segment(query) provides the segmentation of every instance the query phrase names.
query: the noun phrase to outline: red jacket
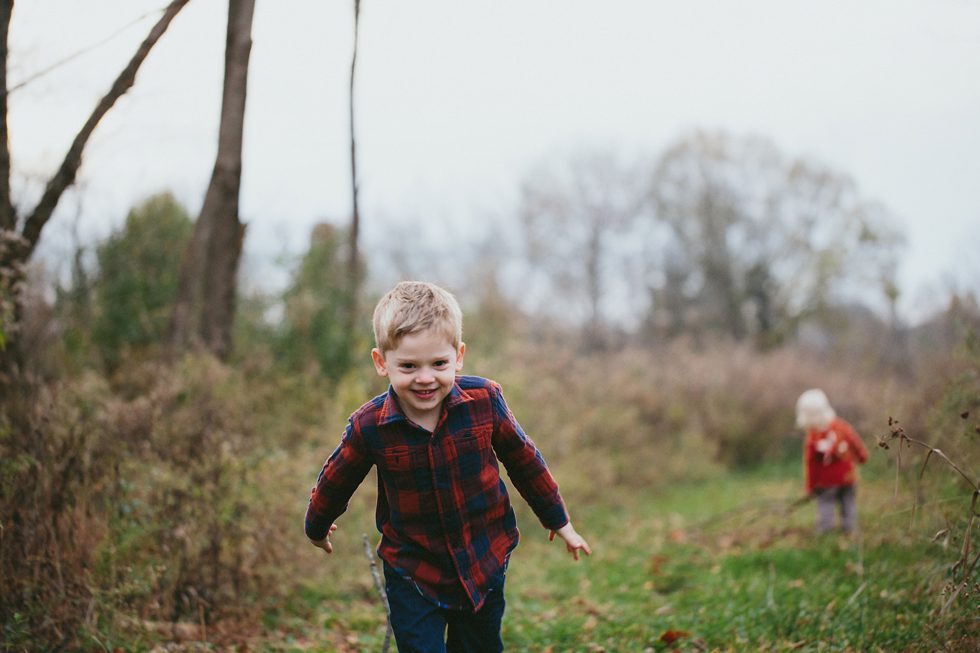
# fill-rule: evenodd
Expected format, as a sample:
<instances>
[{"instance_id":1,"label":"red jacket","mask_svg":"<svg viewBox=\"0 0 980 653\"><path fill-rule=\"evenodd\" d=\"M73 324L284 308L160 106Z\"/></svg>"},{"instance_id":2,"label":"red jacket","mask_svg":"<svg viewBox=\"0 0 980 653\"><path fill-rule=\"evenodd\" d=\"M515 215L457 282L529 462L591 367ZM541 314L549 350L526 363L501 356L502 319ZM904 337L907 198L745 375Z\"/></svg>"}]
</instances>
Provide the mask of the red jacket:
<instances>
[{"instance_id":1,"label":"red jacket","mask_svg":"<svg viewBox=\"0 0 980 653\"><path fill-rule=\"evenodd\" d=\"M807 492L812 493L815 489L853 485L856 481L855 461L862 465L868 458L868 452L851 425L842 419L836 417L825 430L812 429L808 432L804 449L804 462Z\"/></svg>"}]
</instances>

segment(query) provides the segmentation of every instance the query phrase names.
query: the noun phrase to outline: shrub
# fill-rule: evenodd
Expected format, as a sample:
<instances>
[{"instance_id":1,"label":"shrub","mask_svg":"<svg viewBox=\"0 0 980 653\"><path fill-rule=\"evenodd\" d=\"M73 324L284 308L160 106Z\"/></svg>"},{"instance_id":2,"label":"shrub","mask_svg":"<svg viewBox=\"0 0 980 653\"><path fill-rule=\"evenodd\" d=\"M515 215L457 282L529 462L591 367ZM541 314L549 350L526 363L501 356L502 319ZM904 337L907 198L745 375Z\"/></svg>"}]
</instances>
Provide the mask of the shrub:
<instances>
[{"instance_id":1,"label":"shrub","mask_svg":"<svg viewBox=\"0 0 980 653\"><path fill-rule=\"evenodd\" d=\"M95 297L95 321L92 327L92 339L103 360L111 370L120 364L127 350L146 348L162 342L168 328L173 302L176 296L181 261L193 227L187 211L168 192L150 198L131 210L122 228L100 245L97 252L98 274L94 283Z\"/></svg>"},{"instance_id":2,"label":"shrub","mask_svg":"<svg viewBox=\"0 0 980 653\"><path fill-rule=\"evenodd\" d=\"M16 393L3 396L0 424L0 610L4 644L12 649L111 647L117 641L133 642L162 623L186 621L196 624L254 616L265 602L290 591L303 576L288 572L293 541L300 537L305 489L312 480L296 470L296 457L287 453L310 440L311 424L331 405L311 388L301 393L288 379L258 375L250 377L211 358L190 356L173 365L151 362L124 364L113 374L113 385L95 372L60 384L18 383Z\"/></svg>"},{"instance_id":3,"label":"shrub","mask_svg":"<svg viewBox=\"0 0 980 653\"><path fill-rule=\"evenodd\" d=\"M803 434L795 426L795 399L808 387L823 387L840 414L854 424L870 446L877 428L887 419L887 406L911 404L912 389L841 365L829 365L798 349L788 347L761 353L744 344L721 343L697 348L676 341L665 347L582 354L572 349L544 344L509 346L499 357L480 360L481 369L468 368L470 372L493 376L502 382L507 399L527 432L539 444L552 464L577 471L562 478L564 487L575 484L583 469L590 470L581 480L583 492L598 491L611 485L655 487L684 479L693 481L726 469L743 469L767 463L798 460L801 455Z\"/></svg>"},{"instance_id":4,"label":"shrub","mask_svg":"<svg viewBox=\"0 0 980 653\"><path fill-rule=\"evenodd\" d=\"M349 275L345 261L344 249L346 242L345 232L323 222L315 226L312 232L309 248L297 267L291 284L284 294L284 308L281 334L277 344L280 357L293 370L314 370L334 381L339 380L352 365L359 349L369 350L370 337L365 329L368 319L360 318L351 322L349 316L352 304Z\"/></svg>"},{"instance_id":5,"label":"shrub","mask_svg":"<svg viewBox=\"0 0 980 653\"><path fill-rule=\"evenodd\" d=\"M104 382L94 376L87 376L72 384L41 386L25 377L5 389L0 416L0 616L7 648L18 649L41 647L59 649L74 641L77 632L94 618L89 573L96 551L105 533L104 506L111 496L120 454L101 427L98 407L108 391Z\"/></svg>"},{"instance_id":6,"label":"shrub","mask_svg":"<svg viewBox=\"0 0 980 653\"><path fill-rule=\"evenodd\" d=\"M108 600L127 613L145 619L208 621L242 613L256 596L274 593L274 571L266 575L259 568L265 561L281 558L282 546L276 535L282 496L259 482L267 466L276 462L277 444L256 428L261 422L253 411L254 392L240 372L205 356L186 358L174 367L148 363L127 371L131 384L140 388L131 398L115 398L106 405L106 427L129 454L120 465L120 481L113 511L108 517L108 536L99 559L100 585Z\"/></svg>"}]
</instances>

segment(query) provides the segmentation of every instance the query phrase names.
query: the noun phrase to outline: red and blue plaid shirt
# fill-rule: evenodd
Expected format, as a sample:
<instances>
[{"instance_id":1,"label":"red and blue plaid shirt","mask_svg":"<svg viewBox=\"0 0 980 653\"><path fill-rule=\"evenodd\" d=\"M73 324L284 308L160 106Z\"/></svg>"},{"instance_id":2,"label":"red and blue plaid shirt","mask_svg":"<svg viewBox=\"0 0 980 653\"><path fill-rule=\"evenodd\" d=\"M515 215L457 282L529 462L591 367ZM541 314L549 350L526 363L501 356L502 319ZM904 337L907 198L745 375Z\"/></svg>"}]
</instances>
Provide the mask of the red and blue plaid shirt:
<instances>
[{"instance_id":1,"label":"red and blue plaid shirt","mask_svg":"<svg viewBox=\"0 0 980 653\"><path fill-rule=\"evenodd\" d=\"M378 494L375 524L382 535L377 554L397 573L412 580L423 595L443 607L478 610L482 606L490 580L502 574L509 556L519 540L516 518L497 464L502 461L512 482L546 529L557 530L570 521L557 485L540 453L509 410L498 383L478 377L459 376L445 401L436 429L430 433L405 416L392 389L370 401L352 414L341 442L324 464L312 492L305 523L306 534L312 540L324 539L331 524L345 511L354 492L374 464L378 469Z\"/></svg>"}]
</instances>

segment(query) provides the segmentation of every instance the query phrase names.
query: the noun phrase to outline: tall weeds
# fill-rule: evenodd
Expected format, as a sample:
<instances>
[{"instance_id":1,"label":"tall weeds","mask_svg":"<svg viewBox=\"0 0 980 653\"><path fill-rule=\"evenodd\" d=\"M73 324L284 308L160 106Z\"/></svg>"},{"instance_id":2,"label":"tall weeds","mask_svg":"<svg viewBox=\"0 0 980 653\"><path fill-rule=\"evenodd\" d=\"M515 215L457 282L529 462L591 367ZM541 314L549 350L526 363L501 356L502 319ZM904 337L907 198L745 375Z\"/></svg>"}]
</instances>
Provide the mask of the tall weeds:
<instances>
[{"instance_id":1,"label":"tall weeds","mask_svg":"<svg viewBox=\"0 0 980 653\"><path fill-rule=\"evenodd\" d=\"M980 556L980 546L977 541L980 531L980 480L975 471L980 455L980 358L980 341L975 333L970 333L958 355L947 363L942 395L936 402L929 418L929 443L921 437L913 437L905 427L892 417L888 418L888 432L878 438L878 447L887 450L894 448L897 492L903 475L913 475L913 521L924 500L927 486L951 487L960 507L954 512L940 515L945 526L931 537L945 549L958 542L956 558L949 566L938 615L945 615L956 602L973 593L980 592L980 581L976 574ZM946 468L946 476L935 471L932 484L926 474L932 466Z\"/></svg>"},{"instance_id":2,"label":"tall weeds","mask_svg":"<svg viewBox=\"0 0 980 653\"><path fill-rule=\"evenodd\" d=\"M496 375L521 423L555 465L589 471L581 491L614 485L652 487L766 463L800 459L803 434L795 427L794 404L801 391L811 387L823 387L838 410L869 440L887 405L918 406L914 388L839 365L832 365L791 347L761 353L750 348L726 343L693 348L681 342L655 349L629 349L585 357L559 348L513 347L502 356L505 362L496 373L492 360L473 372ZM567 483L576 484L576 474Z\"/></svg>"},{"instance_id":3,"label":"tall weeds","mask_svg":"<svg viewBox=\"0 0 980 653\"><path fill-rule=\"evenodd\" d=\"M273 361L254 356L231 366L195 355L167 365L146 357L128 359L109 376L86 371L57 382L20 382L0 398L0 611L5 649L111 648L149 641L162 622L194 626L193 638L206 639L231 622L255 629L258 615L276 607L310 579L310 568L323 562L303 540L301 525L309 486L323 460L338 441L347 414L383 387L364 357L364 364L338 383L276 367ZM830 365L790 347L763 353L727 343L692 348L683 344L581 355L566 347L511 342L490 353L473 350L465 371L498 379L517 418L546 455L573 506L596 499L609 489L658 488L764 462L799 458L801 435L793 425L793 405L800 391L815 385L826 389L837 409L868 436L888 406L900 405L921 416L938 391L922 395L912 386L843 365ZM369 487L362 489L353 510L370 522ZM351 570L333 568L332 574L367 574L358 555ZM923 417L905 428L928 428Z\"/></svg>"},{"instance_id":4,"label":"tall weeds","mask_svg":"<svg viewBox=\"0 0 980 653\"><path fill-rule=\"evenodd\" d=\"M244 618L258 602L275 597L284 585L279 578L289 548L280 533L301 523L300 498L294 510L283 510L284 494L275 490L285 461L275 435L258 430L267 421L253 409L257 396L241 373L212 359L191 357L174 366L147 362L118 373L112 382L91 373L66 384L18 384L16 393L3 398L3 420L0 424L0 571L0 605L5 647L11 650L109 647L113 641L130 640L157 623L185 621L206 626L219 620Z\"/></svg>"},{"instance_id":5,"label":"tall weeds","mask_svg":"<svg viewBox=\"0 0 980 653\"><path fill-rule=\"evenodd\" d=\"M96 551L105 535L104 506L117 479L118 452L99 423L98 408L107 388L96 379L85 378L72 388L41 386L27 378L9 386L0 416L0 571L0 609L5 647L12 649L33 648L42 642L52 648L62 648L74 640L80 627L93 619L97 608L90 585L90 570Z\"/></svg>"}]
</instances>

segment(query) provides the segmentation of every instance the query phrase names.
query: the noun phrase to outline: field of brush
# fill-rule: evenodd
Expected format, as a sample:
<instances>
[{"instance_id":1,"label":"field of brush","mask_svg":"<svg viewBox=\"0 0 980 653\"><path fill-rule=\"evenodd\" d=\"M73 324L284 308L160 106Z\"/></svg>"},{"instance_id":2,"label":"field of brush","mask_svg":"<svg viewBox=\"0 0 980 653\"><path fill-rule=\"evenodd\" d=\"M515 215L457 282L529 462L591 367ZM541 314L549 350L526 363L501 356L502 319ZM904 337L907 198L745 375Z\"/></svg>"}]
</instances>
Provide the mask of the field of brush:
<instances>
[{"instance_id":1,"label":"field of brush","mask_svg":"<svg viewBox=\"0 0 980 653\"><path fill-rule=\"evenodd\" d=\"M980 651L977 570L976 469L980 468L980 352L922 367L915 383L871 368L832 366L790 348L761 353L746 347L628 351L581 356L568 349L525 346L496 357L467 359L471 370L501 381L509 405L547 458L577 527L595 552L577 563L540 526L516 492L511 492L523 536L508 570L503 637L507 650L516 652L773 651ZM231 367L209 358L188 357L176 364L132 363L109 378L89 372L8 401L9 430L0 429L4 527L0 534L1 601L6 610L0 650L198 651L205 650L381 652L387 623L365 552L378 544L373 515L377 480L369 474L339 521L331 557L308 544L302 529L311 484L338 441L348 414L384 387L367 367L336 384L254 362ZM794 399L817 378L840 413L854 425L872 454L859 484L860 536L813 535L814 505L802 502L801 432L792 424ZM889 416L901 419L902 432L945 452L934 454L907 439L882 449L877 440L898 433Z\"/></svg>"}]
</instances>

